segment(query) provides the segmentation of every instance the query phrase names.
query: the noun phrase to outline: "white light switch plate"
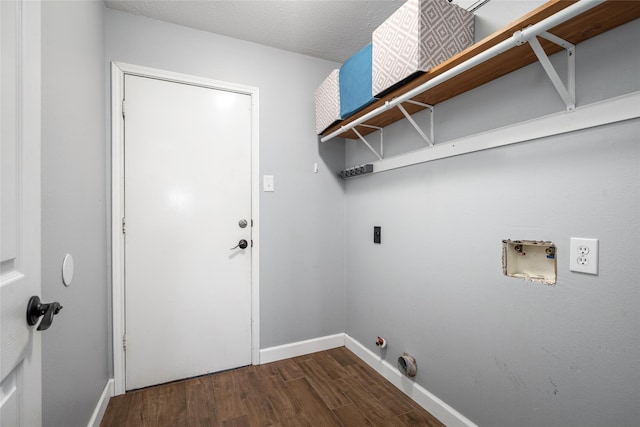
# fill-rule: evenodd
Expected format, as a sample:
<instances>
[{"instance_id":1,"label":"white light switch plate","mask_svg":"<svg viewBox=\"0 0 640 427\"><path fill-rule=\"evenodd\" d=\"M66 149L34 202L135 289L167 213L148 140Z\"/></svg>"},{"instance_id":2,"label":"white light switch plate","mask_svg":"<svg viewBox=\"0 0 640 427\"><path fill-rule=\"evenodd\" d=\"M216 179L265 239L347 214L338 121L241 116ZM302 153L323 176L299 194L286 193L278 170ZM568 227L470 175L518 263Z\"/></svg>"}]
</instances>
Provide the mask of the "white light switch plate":
<instances>
[{"instance_id":1,"label":"white light switch plate","mask_svg":"<svg viewBox=\"0 0 640 427\"><path fill-rule=\"evenodd\" d=\"M264 175L263 180L263 191L266 192L273 192L274 190L274 176L272 175Z\"/></svg>"},{"instance_id":2,"label":"white light switch plate","mask_svg":"<svg viewBox=\"0 0 640 427\"><path fill-rule=\"evenodd\" d=\"M598 275L598 239L582 238L574 238L572 237L570 241L570 270L572 271Z\"/></svg>"}]
</instances>

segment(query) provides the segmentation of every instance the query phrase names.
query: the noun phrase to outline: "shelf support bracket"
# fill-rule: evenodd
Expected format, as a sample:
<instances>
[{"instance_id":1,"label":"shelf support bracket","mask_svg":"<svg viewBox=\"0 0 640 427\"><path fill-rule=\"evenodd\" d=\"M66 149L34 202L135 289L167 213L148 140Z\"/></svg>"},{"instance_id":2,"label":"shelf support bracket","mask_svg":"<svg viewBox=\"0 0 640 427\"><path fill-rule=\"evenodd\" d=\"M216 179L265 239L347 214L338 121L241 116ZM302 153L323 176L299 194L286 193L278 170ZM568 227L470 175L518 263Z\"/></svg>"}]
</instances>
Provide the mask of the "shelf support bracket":
<instances>
[{"instance_id":1,"label":"shelf support bracket","mask_svg":"<svg viewBox=\"0 0 640 427\"><path fill-rule=\"evenodd\" d=\"M538 40L535 36L529 39L528 42L553 85L565 104L566 106L566 111L570 112L575 109L575 45L547 32L542 32L540 36L564 48L567 52L567 58L568 62L567 69L567 84L565 86Z\"/></svg>"},{"instance_id":2,"label":"shelf support bracket","mask_svg":"<svg viewBox=\"0 0 640 427\"><path fill-rule=\"evenodd\" d=\"M353 131L366 146L374 153L379 160L382 160L383 158L367 141L360 133L355 127L352 128Z\"/></svg>"},{"instance_id":3,"label":"shelf support bracket","mask_svg":"<svg viewBox=\"0 0 640 427\"><path fill-rule=\"evenodd\" d=\"M406 110L401 103L397 103L397 108L402 112L405 117L418 133L427 144L427 145L431 147L434 145L433 132L433 106L425 104L410 100L406 101L413 104L422 106L430 110L431 124L431 138L428 137L411 116Z\"/></svg>"},{"instance_id":4,"label":"shelf support bracket","mask_svg":"<svg viewBox=\"0 0 640 427\"><path fill-rule=\"evenodd\" d=\"M359 126L378 130L380 133L380 157L384 158L384 140L383 136L384 136L383 128L381 127L371 125L361 124Z\"/></svg>"}]
</instances>

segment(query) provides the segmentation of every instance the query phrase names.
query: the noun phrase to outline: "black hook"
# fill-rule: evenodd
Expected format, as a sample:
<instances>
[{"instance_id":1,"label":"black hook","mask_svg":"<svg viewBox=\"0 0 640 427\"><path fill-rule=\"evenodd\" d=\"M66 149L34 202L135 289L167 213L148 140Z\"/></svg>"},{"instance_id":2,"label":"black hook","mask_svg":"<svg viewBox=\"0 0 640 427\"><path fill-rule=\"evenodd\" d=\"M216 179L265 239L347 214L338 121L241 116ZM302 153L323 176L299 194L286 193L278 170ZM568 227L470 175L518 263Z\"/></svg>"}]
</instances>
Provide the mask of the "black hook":
<instances>
[{"instance_id":1,"label":"black hook","mask_svg":"<svg viewBox=\"0 0 640 427\"><path fill-rule=\"evenodd\" d=\"M43 331L49 328L53 321L53 317L58 314L63 307L57 302L43 304L38 296L32 296L28 302L27 311L27 322L30 327L37 323L40 316L44 316L37 329L39 331Z\"/></svg>"}]
</instances>

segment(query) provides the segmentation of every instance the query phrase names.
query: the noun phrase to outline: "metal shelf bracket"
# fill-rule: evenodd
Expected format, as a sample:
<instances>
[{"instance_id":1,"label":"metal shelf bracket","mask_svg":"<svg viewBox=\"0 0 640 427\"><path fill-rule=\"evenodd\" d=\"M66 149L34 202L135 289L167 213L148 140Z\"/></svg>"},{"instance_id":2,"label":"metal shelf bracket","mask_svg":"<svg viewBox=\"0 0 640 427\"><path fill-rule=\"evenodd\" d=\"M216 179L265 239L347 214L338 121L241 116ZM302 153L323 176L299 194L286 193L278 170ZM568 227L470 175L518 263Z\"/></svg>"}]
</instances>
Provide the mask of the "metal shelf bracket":
<instances>
[{"instance_id":1,"label":"metal shelf bracket","mask_svg":"<svg viewBox=\"0 0 640 427\"><path fill-rule=\"evenodd\" d=\"M423 131L412 117L400 103L397 104L398 109L402 112L405 117L418 133L427 144L427 145L431 147L435 144L434 137L434 116L433 118L434 107L431 105L411 100L404 101L406 102L424 107L428 109L430 113L430 137L426 135L424 131Z\"/></svg>"},{"instance_id":2,"label":"metal shelf bracket","mask_svg":"<svg viewBox=\"0 0 640 427\"><path fill-rule=\"evenodd\" d=\"M383 132L383 128L375 126L360 124L359 126L376 129L380 131L380 153L378 153L360 133L354 126L352 129L353 131L358 137L374 154L380 160L382 160L384 155Z\"/></svg>"},{"instance_id":3,"label":"metal shelf bracket","mask_svg":"<svg viewBox=\"0 0 640 427\"><path fill-rule=\"evenodd\" d=\"M532 37L528 41L529 44L556 90L562 99L566 106L566 111L570 112L575 110L576 99L575 92L575 45L552 34L546 31L539 34L539 36L560 46L566 50L567 54L567 81L566 86L554 68L536 36Z\"/></svg>"}]
</instances>

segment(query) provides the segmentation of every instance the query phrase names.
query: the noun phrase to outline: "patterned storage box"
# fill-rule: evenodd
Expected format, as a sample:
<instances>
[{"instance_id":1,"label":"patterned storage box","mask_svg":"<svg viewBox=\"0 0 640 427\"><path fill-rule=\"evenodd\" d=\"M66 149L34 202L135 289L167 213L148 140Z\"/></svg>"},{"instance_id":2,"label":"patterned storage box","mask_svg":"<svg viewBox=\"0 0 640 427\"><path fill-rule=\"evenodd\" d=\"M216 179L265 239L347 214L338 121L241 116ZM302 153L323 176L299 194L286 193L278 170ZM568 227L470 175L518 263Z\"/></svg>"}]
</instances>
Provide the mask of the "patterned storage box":
<instances>
[{"instance_id":1,"label":"patterned storage box","mask_svg":"<svg viewBox=\"0 0 640 427\"><path fill-rule=\"evenodd\" d=\"M316 119L316 131L318 135L337 121L341 119L340 112L340 99L339 76L339 69L334 69L329 75L315 91Z\"/></svg>"},{"instance_id":2,"label":"patterned storage box","mask_svg":"<svg viewBox=\"0 0 640 427\"><path fill-rule=\"evenodd\" d=\"M373 66L372 75L373 95L382 96L409 79L438 65L465 49L473 43L474 33L474 15L466 10L445 0L409 0L373 32Z\"/></svg>"}]
</instances>

